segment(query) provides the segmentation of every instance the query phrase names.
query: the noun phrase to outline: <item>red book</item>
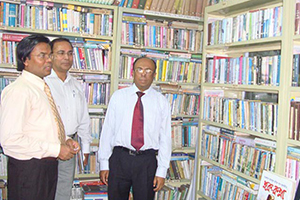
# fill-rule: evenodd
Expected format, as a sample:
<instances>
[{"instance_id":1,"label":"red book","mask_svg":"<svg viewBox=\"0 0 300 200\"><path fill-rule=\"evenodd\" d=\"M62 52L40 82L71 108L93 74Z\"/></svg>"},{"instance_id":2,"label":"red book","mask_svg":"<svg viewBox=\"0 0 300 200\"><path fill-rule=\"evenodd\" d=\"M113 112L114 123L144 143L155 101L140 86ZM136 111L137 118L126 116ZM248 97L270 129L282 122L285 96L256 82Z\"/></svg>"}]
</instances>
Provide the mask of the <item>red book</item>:
<instances>
[{"instance_id":1,"label":"red book","mask_svg":"<svg viewBox=\"0 0 300 200\"><path fill-rule=\"evenodd\" d=\"M24 38L30 35L26 34L21 34L7 33L3 33L2 38L3 41L12 41L19 42Z\"/></svg>"},{"instance_id":2,"label":"red book","mask_svg":"<svg viewBox=\"0 0 300 200\"><path fill-rule=\"evenodd\" d=\"M133 0L132 7L130 8L136 8L137 10L140 0Z\"/></svg>"}]
</instances>

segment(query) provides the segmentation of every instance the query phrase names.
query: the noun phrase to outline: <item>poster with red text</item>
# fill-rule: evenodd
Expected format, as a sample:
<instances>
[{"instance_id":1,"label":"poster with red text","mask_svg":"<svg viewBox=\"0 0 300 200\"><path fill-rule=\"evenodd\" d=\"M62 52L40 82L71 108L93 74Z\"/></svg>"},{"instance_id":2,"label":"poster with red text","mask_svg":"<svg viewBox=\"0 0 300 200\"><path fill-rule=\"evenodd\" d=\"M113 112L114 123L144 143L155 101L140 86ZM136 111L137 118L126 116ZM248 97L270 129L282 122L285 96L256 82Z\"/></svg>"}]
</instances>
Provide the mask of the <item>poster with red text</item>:
<instances>
[{"instance_id":1,"label":"poster with red text","mask_svg":"<svg viewBox=\"0 0 300 200\"><path fill-rule=\"evenodd\" d=\"M294 198L296 181L289 179L285 177L272 172L267 171L263 171L263 173L260 184L258 193L257 200L293 200Z\"/></svg>"}]
</instances>

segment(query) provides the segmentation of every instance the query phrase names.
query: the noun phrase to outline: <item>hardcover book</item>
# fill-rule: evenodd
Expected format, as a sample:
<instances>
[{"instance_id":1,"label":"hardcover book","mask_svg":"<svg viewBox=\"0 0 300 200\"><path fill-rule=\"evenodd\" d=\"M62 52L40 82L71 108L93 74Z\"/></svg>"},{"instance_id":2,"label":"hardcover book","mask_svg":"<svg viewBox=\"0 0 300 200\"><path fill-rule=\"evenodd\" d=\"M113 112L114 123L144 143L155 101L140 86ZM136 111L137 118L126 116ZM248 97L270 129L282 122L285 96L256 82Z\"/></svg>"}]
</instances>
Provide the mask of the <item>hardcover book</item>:
<instances>
[{"instance_id":1,"label":"hardcover book","mask_svg":"<svg viewBox=\"0 0 300 200\"><path fill-rule=\"evenodd\" d=\"M258 200L292 200L294 199L295 189L296 182L293 180L272 172L267 171L263 171L258 194L257 199Z\"/></svg>"}]
</instances>

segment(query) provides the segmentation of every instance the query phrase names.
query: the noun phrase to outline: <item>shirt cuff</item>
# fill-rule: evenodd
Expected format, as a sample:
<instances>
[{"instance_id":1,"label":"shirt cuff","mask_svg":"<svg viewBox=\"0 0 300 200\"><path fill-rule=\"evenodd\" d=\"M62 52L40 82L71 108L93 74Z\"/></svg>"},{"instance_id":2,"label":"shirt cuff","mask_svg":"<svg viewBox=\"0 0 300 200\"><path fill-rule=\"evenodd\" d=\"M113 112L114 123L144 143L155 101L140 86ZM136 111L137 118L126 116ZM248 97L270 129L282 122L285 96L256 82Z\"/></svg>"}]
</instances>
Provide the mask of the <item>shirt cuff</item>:
<instances>
[{"instance_id":1,"label":"shirt cuff","mask_svg":"<svg viewBox=\"0 0 300 200\"><path fill-rule=\"evenodd\" d=\"M81 148L83 153L85 154L89 154L90 152L90 144L82 144Z\"/></svg>"},{"instance_id":2,"label":"shirt cuff","mask_svg":"<svg viewBox=\"0 0 300 200\"><path fill-rule=\"evenodd\" d=\"M166 168L162 167L158 167L156 171L156 176L164 178L166 178L167 170Z\"/></svg>"},{"instance_id":3,"label":"shirt cuff","mask_svg":"<svg viewBox=\"0 0 300 200\"><path fill-rule=\"evenodd\" d=\"M105 170L109 170L109 164L108 160L101 160L100 163L100 171Z\"/></svg>"}]
</instances>

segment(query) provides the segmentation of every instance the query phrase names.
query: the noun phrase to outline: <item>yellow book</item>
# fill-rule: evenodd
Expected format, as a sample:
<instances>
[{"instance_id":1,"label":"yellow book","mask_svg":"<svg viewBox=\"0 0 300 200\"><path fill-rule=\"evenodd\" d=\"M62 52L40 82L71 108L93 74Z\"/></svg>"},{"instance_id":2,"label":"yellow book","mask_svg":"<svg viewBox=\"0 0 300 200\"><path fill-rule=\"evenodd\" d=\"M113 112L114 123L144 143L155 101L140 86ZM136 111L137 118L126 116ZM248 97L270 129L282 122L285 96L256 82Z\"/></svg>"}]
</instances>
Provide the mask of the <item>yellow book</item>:
<instances>
[{"instance_id":1,"label":"yellow book","mask_svg":"<svg viewBox=\"0 0 300 200\"><path fill-rule=\"evenodd\" d=\"M145 6L145 10L150 10L151 4L152 4L152 0L146 0Z\"/></svg>"},{"instance_id":2,"label":"yellow book","mask_svg":"<svg viewBox=\"0 0 300 200\"><path fill-rule=\"evenodd\" d=\"M165 59L163 62L162 76L162 81L166 81L166 74L167 62Z\"/></svg>"},{"instance_id":3,"label":"yellow book","mask_svg":"<svg viewBox=\"0 0 300 200\"><path fill-rule=\"evenodd\" d=\"M35 6L32 6L31 9L31 28L34 29L35 29Z\"/></svg>"},{"instance_id":4,"label":"yellow book","mask_svg":"<svg viewBox=\"0 0 300 200\"><path fill-rule=\"evenodd\" d=\"M59 21L60 25L60 31L63 32L63 15L61 10L59 13L60 17L59 16L60 19L60 23Z\"/></svg>"},{"instance_id":5,"label":"yellow book","mask_svg":"<svg viewBox=\"0 0 300 200\"><path fill-rule=\"evenodd\" d=\"M189 62L188 70L187 81L189 83L193 82L192 81L192 77L193 69L195 67L195 63L191 62Z\"/></svg>"}]
</instances>

